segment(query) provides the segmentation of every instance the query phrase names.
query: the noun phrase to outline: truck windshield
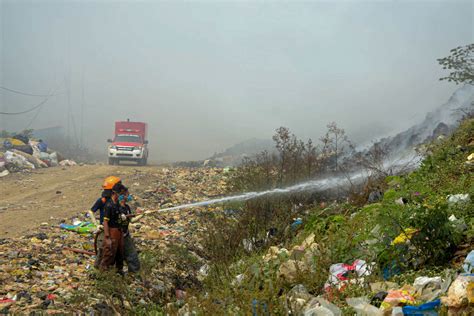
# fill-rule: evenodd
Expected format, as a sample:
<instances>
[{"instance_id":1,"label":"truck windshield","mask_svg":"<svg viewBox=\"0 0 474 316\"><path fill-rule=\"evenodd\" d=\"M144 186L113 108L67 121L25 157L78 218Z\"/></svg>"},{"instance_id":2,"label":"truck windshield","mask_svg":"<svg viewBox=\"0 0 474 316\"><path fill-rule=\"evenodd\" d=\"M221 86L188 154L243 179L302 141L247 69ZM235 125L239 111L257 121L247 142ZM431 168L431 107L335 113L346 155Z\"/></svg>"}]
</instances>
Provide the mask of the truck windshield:
<instances>
[{"instance_id":1,"label":"truck windshield","mask_svg":"<svg viewBox=\"0 0 474 316\"><path fill-rule=\"evenodd\" d=\"M114 141L117 142L128 142L141 143L141 140L139 136L137 135L117 135Z\"/></svg>"}]
</instances>

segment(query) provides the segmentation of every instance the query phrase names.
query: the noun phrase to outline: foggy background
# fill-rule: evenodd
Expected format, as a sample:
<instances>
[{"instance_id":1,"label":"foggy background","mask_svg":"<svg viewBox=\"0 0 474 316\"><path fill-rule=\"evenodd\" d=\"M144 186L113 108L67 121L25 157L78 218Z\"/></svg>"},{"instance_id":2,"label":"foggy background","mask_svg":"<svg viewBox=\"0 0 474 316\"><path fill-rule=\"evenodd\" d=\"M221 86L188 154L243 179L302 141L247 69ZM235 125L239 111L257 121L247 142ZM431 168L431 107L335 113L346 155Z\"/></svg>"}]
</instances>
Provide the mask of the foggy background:
<instances>
[{"instance_id":1,"label":"foggy background","mask_svg":"<svg viewBox=\"0 0 474 316\"><path fill-rule=\"evenodd\" d=\"M458 86L437 80L445 74L435 59L448 55L451 48L473 42L473 1L421 1L259 2L140 2L0 1L0 86L36 94L60 93L48 99L40 110L17 116L0 116L0 130L20 131L28 127L37 129L61 125L71 138L81 140L81 125L85 145L105 153L107 139L113 136L114 121L128 119L148 122L151 159L155 161L202 159L249 138L270 138L277 126L288 126L297 136L319 138L330 121L335 121L355 140L361 142L407 128L424 117L426 113L445 102ZM5 112L25 110L43 101L42 97L24 96L0 90L0 109Z\"/></svg>"}]
</instances>

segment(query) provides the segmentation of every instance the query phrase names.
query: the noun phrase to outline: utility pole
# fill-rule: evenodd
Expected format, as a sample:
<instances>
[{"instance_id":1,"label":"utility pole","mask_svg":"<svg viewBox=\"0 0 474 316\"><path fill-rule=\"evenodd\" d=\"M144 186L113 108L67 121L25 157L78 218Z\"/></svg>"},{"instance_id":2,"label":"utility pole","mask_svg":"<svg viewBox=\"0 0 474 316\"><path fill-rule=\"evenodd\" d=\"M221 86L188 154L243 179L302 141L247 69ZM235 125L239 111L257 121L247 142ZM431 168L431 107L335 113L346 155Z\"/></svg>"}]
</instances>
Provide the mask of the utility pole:
<instances>
[{"instance_id":1,"label":"utility pole","mask_svg":"<svg viewBox=\"0 0 474 316\"><path fill-rule=\"evenodd\" d=\"M67 147L70 148L71 138L71 84L71 49L70 36L68 36L67 41L67 77L66 81L67 97L67 131L66 135Z\"/></svg>"},{"instance_id":2,"label":"utility pole","mask_svg":"<svg viewBox=\"0 0 474 316\"><path fill-rule=\"evenodd\" d=\"M84 118L84 108L85 104L84 100L85 98L84 85L84 71L83 69L82 76L82 93L81 108L80 127L80 147L82 148L84 147L83 136Z\"/></svg>"},{"instance_id":3,"label":"utility pole","mask_svg":"<svg viewBox=\"0 0 474 316\"><path fill-rule=\"evenodd\" d=\"M67 130L66 131L66 138L68 146L69 147L71 136L71 129L70 125L71 121L71 100L70 81L70 73L69 71L65 80L66 82L66 86L67 94L66 92L67 98L67 106L66 121L67 119L66 126Z\"/></svg>"},{"instance_id":4,"label":"utility pole","mask_svg":"<svg viewBox=\"0 0 474 316\"><path fill-rule=\"evenodd\" d=\"M3 66L4 61L3 56L3 35L4 31L3 28L3 24L4 23L0 22L0 84L3 85L3 76L4 72L3 70L4 64ZM2 93L0 96L0 108L1 108L3 112L8 112L8 107L6 101L5 95ZM7 125L6 127L7 122L6 115L0 115L0 131L3 130L7 130ZM3 3L4 2L0 1L0 17L3 17Z\"/></svg>"}]
</instances>

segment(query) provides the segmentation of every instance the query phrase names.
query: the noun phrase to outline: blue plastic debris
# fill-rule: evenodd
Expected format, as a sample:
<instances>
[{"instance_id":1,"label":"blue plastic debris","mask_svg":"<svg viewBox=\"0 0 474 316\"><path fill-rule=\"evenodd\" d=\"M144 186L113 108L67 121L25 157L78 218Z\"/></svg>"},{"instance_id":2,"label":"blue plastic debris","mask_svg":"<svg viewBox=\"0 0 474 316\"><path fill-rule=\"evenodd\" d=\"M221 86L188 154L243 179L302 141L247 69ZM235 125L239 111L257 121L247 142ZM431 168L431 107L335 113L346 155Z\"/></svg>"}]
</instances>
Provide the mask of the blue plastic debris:
<instances>
[{"instance_id":1,"label":"blue plastic debris","mask_svg":"<svg viewBox=\"0 0 474 316\"><path fill-rule=\"evenodd\" d=\"M405 315L418 316L437 316L438 314L438 309L441 305L441 303L440 299L437 299L437 300L430 302L417 306L404 306L403 309L403 314Z\"/></svg>"},{"instance_id":2,"label":"blue plastic debris","mask_svg":"<svg viewBox=\"0 0 474 316\"><path fill-rule=\"evenodd\" d=\"M291 228L292 230L296 230L297 228L303 224L303 222L301 218L297 218L297 220L296 218L292 224L291 223Z\"/></svg>"}]
</instances>

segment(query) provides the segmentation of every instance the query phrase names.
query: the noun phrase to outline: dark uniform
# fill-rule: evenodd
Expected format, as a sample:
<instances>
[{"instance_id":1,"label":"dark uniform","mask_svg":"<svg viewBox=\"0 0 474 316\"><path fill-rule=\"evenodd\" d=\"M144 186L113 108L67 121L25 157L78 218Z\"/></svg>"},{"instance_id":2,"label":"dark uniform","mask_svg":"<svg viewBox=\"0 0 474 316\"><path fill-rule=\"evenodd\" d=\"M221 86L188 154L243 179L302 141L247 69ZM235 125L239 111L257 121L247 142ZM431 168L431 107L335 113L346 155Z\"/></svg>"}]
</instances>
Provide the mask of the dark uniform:
<instances>
[{"instance_id":1,"label":"dark uniform","mask_svg":"<svg viewBox=\"0 0 474 316\"><path fill-rule=\"evenodd\" d=\"M99 211L100 217L100 223L102 226L104 217L104 211L105 205L108 199L108 198L103 196L97 200L93 205L91 208L91 211L95 213L95 212Z\"/></svg>"},{"instance_id":2,"label":"dark uniform","mask_svg":"<svg viewBox=\"0 0 474 316\"><path fill-rule=\"evenodd\" d=\"M132 237L131 236L128 228L130 221L128 218L124 221L121 221L123 234L124 234L124 252L125 260L127 264L128 268L128 272L134 273L140 271L140 264L137 251ZM120 212L123 214L128 215L132 214L130 207L127 203L124 206L120 205Z\"/></svg>"},{"instance_id":3,"label":"dark uniform","mask_svg":"<svg viewBox=\"0 0 474 316\"><path fill-rule=\"evenodd\" d=\"M102 193L102 197L98 199L91 208L91 211L95 213L95 212L99 211L100 219L99 218L100 225L103 225L104 213L105 205L108 200L110 200L110 196L111 194L110 190L104 190ZM104 235L103 231L99 231L95 237L96 239L96 258L94 263L94 267L99 268L102 258L102 254Z\"/></svg>"},{"instance_id":4,"label":"dark uniform","mask_svg":"<svg viewBox=\"0 0 474 316\"><path fill-rule=\"evenodd\" d=\"M107 221L111 241L111 245L107 245L106 241L103 244L103 256L100 265L100 269L107 269L113 265L117 266L116 267L117 271L122 272L123 268L124 252L124 240L123 233L120 222L120 205L111 199L106 202L104 210L104 221Z\"/></svg>"}]
</instances>

